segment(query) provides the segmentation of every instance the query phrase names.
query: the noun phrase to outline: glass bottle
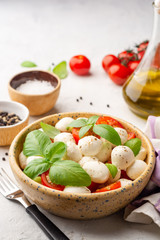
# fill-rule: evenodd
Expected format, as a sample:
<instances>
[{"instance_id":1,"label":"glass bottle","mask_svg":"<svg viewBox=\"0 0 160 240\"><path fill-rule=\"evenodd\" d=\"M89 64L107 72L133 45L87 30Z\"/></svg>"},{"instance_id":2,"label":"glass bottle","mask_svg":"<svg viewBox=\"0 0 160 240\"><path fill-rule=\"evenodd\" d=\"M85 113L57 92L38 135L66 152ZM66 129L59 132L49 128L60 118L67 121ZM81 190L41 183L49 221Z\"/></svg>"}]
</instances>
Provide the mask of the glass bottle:
<instances>
[{"instance_id":1,"label":"glass bottle","mask_svg":"<svg viewBox=\"0 0 160 240\"><path fill-rule=\"evenodd\" d=\"M160 0L158 6L153 2L154 10L154 20L153 31L152 36L145 54L136 70L129 78L125 84L123 88L123 96L129 107L133 112L145 118L149 115L153 115L158 116L160 115Z\"/></svg>"}]
</instances>

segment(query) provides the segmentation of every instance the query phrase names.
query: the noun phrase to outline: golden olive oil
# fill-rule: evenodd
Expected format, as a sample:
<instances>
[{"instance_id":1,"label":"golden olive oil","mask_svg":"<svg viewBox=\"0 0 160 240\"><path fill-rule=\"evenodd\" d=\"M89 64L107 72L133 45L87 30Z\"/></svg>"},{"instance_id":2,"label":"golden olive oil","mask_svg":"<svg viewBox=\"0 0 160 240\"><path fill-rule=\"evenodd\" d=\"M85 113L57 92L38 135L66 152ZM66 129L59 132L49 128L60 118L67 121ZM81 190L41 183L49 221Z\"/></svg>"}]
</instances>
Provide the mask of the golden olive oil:
<instances>
[{"instance_id":1,"label":"golden olive oil","mask_svg":"<svg viewBox=\"0 0 160 240\"><path fill-rule=\"evenodd\" d=\"M147 117L148 115L152 115L159 116L160 114L160 70L159 70L153 69L155 70L150 70L146 72L139 72L132 75L124 86L123 89L123 95L125 100L128 104L131 110L135 113L143 117Z\"/></svg>"}]
</instances>

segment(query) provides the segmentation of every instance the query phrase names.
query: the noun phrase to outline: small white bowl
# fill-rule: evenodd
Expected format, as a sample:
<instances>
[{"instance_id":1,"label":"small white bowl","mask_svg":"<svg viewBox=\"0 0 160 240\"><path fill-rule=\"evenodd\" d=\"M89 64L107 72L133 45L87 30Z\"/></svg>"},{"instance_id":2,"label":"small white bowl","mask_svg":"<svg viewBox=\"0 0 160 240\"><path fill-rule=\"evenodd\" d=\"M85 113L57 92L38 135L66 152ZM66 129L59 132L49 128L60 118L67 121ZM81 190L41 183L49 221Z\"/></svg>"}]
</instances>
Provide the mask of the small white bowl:
<instances>
[{"instance_id":1,"label":"small white bowl","mask_svg":"<svg viewBox=\"0 0 160 240\"><path fill-rule=\"evenodd\" d=\"M17 102L11 101L0 101L0 112L3 112L14 113L18 116L20 117L21 121L13 125L7 126L0 126L0 146L5 146L10 145L16 135L26 126L27 126L29 119L29 111L24 105Z\"/></svg>"}]
</instances>

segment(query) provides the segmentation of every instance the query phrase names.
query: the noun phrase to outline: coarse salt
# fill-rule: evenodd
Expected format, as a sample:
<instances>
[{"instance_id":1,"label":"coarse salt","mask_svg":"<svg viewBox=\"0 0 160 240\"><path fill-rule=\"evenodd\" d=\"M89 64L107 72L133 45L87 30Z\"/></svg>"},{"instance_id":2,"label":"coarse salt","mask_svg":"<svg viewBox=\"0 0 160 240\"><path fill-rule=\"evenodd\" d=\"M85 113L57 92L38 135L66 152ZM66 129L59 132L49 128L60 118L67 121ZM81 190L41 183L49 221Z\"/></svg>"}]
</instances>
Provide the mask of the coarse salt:
<instances>
[{"instance_id":1,"label":"coarse salt","mask_svg":"<svg viewBox=\"0 0 160 240\"><path fill-rule=\"evenodd\" d=\"M50 82L46 81L42 81L35 79L33 80L28 80L24 83L20 85L20 86L16 88L16 90L22 93L32 95L37 95L46 94L50 92L54 89L54 85L53 87Z\"/></svg>"}]
</instances>

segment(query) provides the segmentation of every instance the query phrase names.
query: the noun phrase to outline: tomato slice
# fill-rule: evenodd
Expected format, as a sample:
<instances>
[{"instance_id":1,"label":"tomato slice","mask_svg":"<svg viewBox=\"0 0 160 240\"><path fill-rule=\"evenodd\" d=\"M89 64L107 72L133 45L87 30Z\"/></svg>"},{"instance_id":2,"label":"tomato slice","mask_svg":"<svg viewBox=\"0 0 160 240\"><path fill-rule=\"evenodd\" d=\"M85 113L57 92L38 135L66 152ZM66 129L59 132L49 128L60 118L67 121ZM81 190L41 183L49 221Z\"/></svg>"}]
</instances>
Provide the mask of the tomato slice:
<instances>
[{"instance_id":1,"label":"tomato slice","mask_svg":"<svg viewBox=\"0 0 160 240\"><path fill-rule=\"evenodd\" d=\"M114 183L102 188L96 190L95 193L104 192L113 190L117 189L121 187L121 183L122 182L118 181Z\"/></svg>"},{"instance_id":2,"label":"tomato slice","mask_svg":"<svg viewBox=\"0 0 160 240\"><path fill-rule=\"evenodd\" d=\"M136 138L136 137L135 133L131 132L130 133L129 131L127 140L131 140L130 139Z\"/></svg>"},{"instance_id":3,"label":"tomato slice","mask_svg":"<svg viewBox=\"0 0 160 240\"><path fill-rule=\"evenodd\" d=\"M41 174L41 181L44 186L51 188L56 190L63 191L65 186L59 185L53 183L48 181L48 179L47 179L49 174L49 170Z\"/></svg>"},{"instance_id":4,"label":"tomato slice","mask_svg":"<svg viewBox=\"0 0 160 240\"><path fill-rule=\"evenodd\" d=\"M97 124L106 124L111 126L114 127L124 128L120 122L113 118L108 116L101 116L103 117L99 117L96 123Z\"/></svg>"}]
</instances>

